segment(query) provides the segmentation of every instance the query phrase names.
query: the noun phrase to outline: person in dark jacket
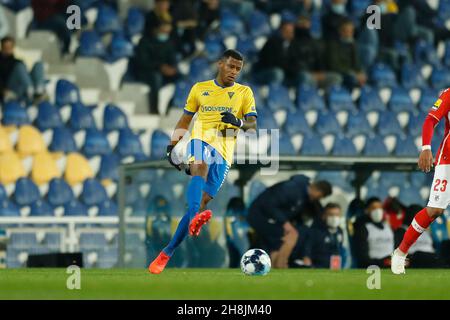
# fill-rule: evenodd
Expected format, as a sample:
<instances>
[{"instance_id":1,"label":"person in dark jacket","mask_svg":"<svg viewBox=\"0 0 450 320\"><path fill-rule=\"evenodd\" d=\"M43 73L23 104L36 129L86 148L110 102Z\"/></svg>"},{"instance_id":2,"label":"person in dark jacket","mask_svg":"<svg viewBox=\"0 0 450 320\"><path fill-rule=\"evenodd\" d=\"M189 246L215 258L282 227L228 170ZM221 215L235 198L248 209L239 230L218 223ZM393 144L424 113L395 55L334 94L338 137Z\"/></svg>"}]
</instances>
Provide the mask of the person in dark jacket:
<instances>
[{"instance_id":1,"label":"person in dark jacket","mask_svg":"<svg viewBox=\"0 0 450 320\"><path fill-rule=\"evenodd\" d=\"M389 225L385 220L385 215L382 203L380 199L373 196L366 201L365 210L365 214L358 217L353 225L354 234L352 239L353 247L353 253L356 259L359 268L366 268L371 265L376 265L380 267L390 267L390 255L394 249L394 235L392 230Z\"/></svg>"},{"instance_id":2,"label":"person in dark jacket","mask_svg":"<svg viewBox=\"0 0 450 320\"><path fill-rule=\"evenodd\" d=\"M150 96L150 103L149 110L153 115L158 113L159 90L164 84L175 81L178 75L178 71L176 65L176 51L174 46L170 39L170 35L172 28L171 23L162 21L152 34L147 34L142 37L136 49L134 57L132 59L132 67L133 73L137 80L146 83L151 87Z\"/></svg>"},{"instance_id":3,"label":"person in dark jacket","mask_svg":"<svg viewBox=\"0 0 450 320\"><path fill-rule=\"evenodd\" d=\"M250 225L254 230L259 240L259 244L270 253L273 264L275 268L287 268L290 255L298 240L299 234L294 224L302 224L303 220L311 217L302 217L303 208L307 207L332 193L332 186L326 181L318 181L310 183L309 178L303 175L295 175L289 180L278 183L268 188L264 191L254 200L249 209L249 213L247 219Z\"/></svg>"},{"instance_id":4,"label":"person in dark jacket","mask_svg":"<svg viewBox=\"0 0 450 320\"><path fill-rule=\"evenodd\" d=\"M339 40L339 28L343 21L348 20L348 14L346 9L346 5L347 1L345 0L331 0L331 1L327 10L321 19L322 29L322 35L323 39L327 41L334 40Z\"/></svg>"}]
</instances>

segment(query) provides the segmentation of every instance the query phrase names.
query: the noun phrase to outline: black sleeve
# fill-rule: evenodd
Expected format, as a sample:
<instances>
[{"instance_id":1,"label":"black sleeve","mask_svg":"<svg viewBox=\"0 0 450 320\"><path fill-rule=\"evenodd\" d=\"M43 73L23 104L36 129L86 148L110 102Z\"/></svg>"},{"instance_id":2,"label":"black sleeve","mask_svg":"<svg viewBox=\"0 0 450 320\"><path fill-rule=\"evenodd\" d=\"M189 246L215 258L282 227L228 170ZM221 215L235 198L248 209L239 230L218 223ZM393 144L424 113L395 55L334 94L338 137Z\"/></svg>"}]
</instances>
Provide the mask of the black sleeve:
<instances>
[{"instance_id":1,"label":"black sleeve","mask_svg":"<svg viewBox=\"0 0 450 320\"><path fill-rule=\"evenodd\" d=\"M369 255L368 238L368 233L364 223L358 223L355 225L353 242L354 244L354 250L355 256L357 260L358 266L360 268L366 268L371 265L377 265L381 267L384 266L383 259L370 259Z\"/></svg>"}]
</instances>

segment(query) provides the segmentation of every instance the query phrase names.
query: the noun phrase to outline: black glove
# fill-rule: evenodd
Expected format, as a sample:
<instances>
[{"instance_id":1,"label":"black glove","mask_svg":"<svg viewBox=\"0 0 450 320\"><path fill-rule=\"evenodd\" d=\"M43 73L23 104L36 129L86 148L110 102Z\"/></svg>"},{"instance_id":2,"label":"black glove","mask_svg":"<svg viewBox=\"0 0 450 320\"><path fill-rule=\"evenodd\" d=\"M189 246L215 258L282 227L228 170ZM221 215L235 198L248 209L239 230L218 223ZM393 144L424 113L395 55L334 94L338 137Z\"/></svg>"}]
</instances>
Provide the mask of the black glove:
<instances>
[{"instance_id":1,"label":"black glove","mask_svg":"<svg viewBox=\"0 0 450 320\"><path fill-rule=\"evenodd\" d=\"M231 113L229 112L223 112L221 113L222 117L221 121L225 123L227 123L237 127L240 128L242 127L244 123L243 122L241 119L239 119Z\"/></svg>"},{"instance_id":2,"label":"black glove","mask_svg":"<svg viewBox=\"0 0 450 320\"><path fill-rule=\"evenodd\" d=\"M181 171L181 163L177 164L173 161L172 156L172 152L175 146L172 145L168 145L166 151L166 153L169 163L173 166L179 171Z\"/></svg>"}]
</instances>

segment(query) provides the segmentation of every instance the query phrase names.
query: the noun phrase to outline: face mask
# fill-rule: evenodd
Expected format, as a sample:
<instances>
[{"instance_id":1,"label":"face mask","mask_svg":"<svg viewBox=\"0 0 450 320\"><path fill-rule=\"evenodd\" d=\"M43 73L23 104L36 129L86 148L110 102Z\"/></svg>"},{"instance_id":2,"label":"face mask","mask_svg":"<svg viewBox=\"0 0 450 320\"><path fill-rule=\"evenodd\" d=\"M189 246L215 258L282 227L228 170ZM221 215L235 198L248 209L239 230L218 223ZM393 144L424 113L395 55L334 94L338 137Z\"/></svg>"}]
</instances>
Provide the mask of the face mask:
<instances>
[{"instance_id":1,"label":"face mask","mask_svg":"<svg viewBox=\"0 0 450 320\"><path fill-rule=\"evenodd\" d=\"M382 3L379 5L381 14L385 14L387 11L387 7L386 3Z\"/></svg>"},{"instance_id":2,"label":"face mask","mask_svg":"<svg viewBox=\"0 0 450 320\"><path fill-rule=\"evenodd\" d=\"M343 15L344 13L345 15L346 7L345 9L345 4L333 4L331 7L331 9L334 13Z\"/></svg>"},{"instance_id":3,"label":"face mask","mask_svg":"<svg viewBox=\"0 0 450 320\"><path fill-rule=\"evenodd\" d=\"M162 42L166 42L169 38L169 35L165 33L160 33L156 35L156 36L158 40L158 41Z\"/></svg>"},{"instance_id":4,"label":"face mask","mask_svg":"<svg viewBox=\"0 0 450 320\"><path fill-rule=\"evenodd\" d=\"M326 223L329 228L333 228L334 229L340 226L341 218L337 216L330 216L326 218Z\"/></svg>"},{"instance_id":5,"label":"face mask","mask_svg":"<svg viewBox=\"0 0 450 320\"><path fill-rule=\"evenodd\" d=\"M378 223L382 221L383 219L384 214L383 209L379 208L380 209L375 209L370 212L370 217L373 222Z\"/></svg>"}]
</instances>

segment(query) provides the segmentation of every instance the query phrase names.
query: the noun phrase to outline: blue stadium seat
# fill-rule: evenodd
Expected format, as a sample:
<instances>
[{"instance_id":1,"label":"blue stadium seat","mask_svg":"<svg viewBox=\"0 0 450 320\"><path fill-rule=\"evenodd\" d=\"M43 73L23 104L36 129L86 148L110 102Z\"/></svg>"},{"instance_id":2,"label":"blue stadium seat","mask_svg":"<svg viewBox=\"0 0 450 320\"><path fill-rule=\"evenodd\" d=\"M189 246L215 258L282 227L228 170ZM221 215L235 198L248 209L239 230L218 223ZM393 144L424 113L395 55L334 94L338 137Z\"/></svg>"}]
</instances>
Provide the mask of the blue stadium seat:
<instances>
[{"instance_id":1,"label":"blue stadium seat","mask_svg":"<svg viewBox=\"0 0 450 320\"><path fill-rule=\"evenodd\" d=\"M416 88L423 88L427 86L426 82L421 73L420 69L417 65L409 63L404 63L401 69L401 82L403 87L407 89Z\"/></svg>"},{"instance_id":2,"label":"blue stadium seat","mask_svg":"<svg viewBox=\"0 0 450 320\"><path fill-rule=\"evenodd\" d=\"M119 135L119 140L117 145L116 150L118 154L122 159L126 157L132 156L138 161L144 160L147 158L144 152L138 135L134 133L131 129L121 129Z\"/></svg>"},{"instance_id":3,"label":"blue stadium seat","mask_svg":"<svg viewBox=\"0 0 450 320\"><path fill-rule=\"evenodd\" d=\"M134 53L134 50L133 45L126 37L121 34L115 34L112 39L111 42L109 49L108 62L114 62L120 59L125 58L127 59L132 57Z\"/></svg>"},{"instance_id":4,"label":"blue stadium seat","mask_svg":"<svg viewBox=\"0 0 450 320\"><path fill-rule=\"evenodd\" d=\"M18 12L22 10L31 6L31 0L2 0L1 3L3 5L15 12Z\"/></svg>"},{"instance_id":5,"label":"blue stadium seat","mask_svg":"<svg viewBox=\"0 0 450 320\"><path fill-rule=\"evenodd\" d=\"M403 157L414 157L418 156L419 152L418 148L417 147L414 142L414 139L411 137L402 138L398 137L396 143L395 150L394 148L394 153L396 156Z\"/></svg>"},{"instance_id":6,"label":"blue stadium seat","mask_svg":"<svg viewBox=\"0 0 450 320\"><path fill-rule=\"evenodd\" d=\"M414 52L414 59L416 63L420 66L424 64L430 64L434 66L439 66L440 64L439 58L437 55L436 50L433 44L428 42L424 40L418 40L415 45Z\"/></svg>"},{"instance_id":7,"label":"blue stadium seat","mask_svg":"<svg viewBox=\"0 0 450 320\"><path fill-rule=\"evenodd\" d=\"M304 113L305 112L300 111L296 111L296 112L288 114L284 127L285 132L289 134L290 135L299 134L297 133L304 134L309 134L313 133L305 118Z\"/></svg>"},{"instance_id":8,"label":"blue stadium seat","mask_svg":"<svg viewBox=\"0 0 450 320\"><path fill-rule=\"evenodd\" d=\"M360 0L356 1L351 1L351 5L350 10L353 16L358 17L360 17L366 13L366 11L367 7L373 2L370 0Z\"/></svg>"},{"instance_id":9,"label":"blue stadium seat","mask_svg":"<svg viewBox=\"0 0 450 320\"><path fill-rule=\"evenodd\" d=\"M246 33L245 26L243 22L241 20L238 15L234 14L231 10L227 9L222 9L221 11L220 24L220 31L223 37L231 36L233 35L238 36Z\"/></svg>"},{"instance_id":10,"label":"blue stadium seat","mask_svg":"<svg viewBox=\"0 0 450 320\"><path fill-rule=\"evenodd\" d=\"M412 137L416 137L420 135L421 135L422 130L422 126L426 116L427 116L427 113L423 112L415 113L411 112L409 116L409 120L407 126L407 130L410 136Z\"/></svg>"},{"instance_id":11,"label":"blue stadium seat","mask_svg":"<svg viewBox=\"0 0 450 320\"><path fill-rule=\"evenodd\" d=\"M400 187L400 191L398 197L401 203L407 206L413 205L414 204L422 206L426 204L424 200L422 198L420 193L418 189L410 186L404 186L404 185Z\"/></svg>"},{"instance_id":12,"label":"blue stadium seat","mask_svg":"<svg viewBox=\"0 0 450 320\"><path fill-rule=\"evenodd\" d=\"M326 170L318 172L318 174L315 178L316 181L322 180L326 180L327 181L334 186L340 187L342 189L346 191L350 191L351 192L353 188L347 180L343 173L345 172L341 171L331 171Z\"/></svg>"},{"instance_id":13,"label":"blue stadium seat","mask_svg":"<svg viewBox=\"0 0 450 320\"><path fill-rule=\"evenodd\" d=\"M104 109L103 118L103 130L108 133L109 132L122 129L129 128L128 119L126 115L122 110L122 109L117 106L112 104L108 104Z\"/></svg>"},{"instance_id":14,"label":"blue stadium seat","mask_svg":"<svg viewBox=\"0 0 450 320\"><path fill-rule=\"evenodd\" d=\"M380 113L377 127L378 129L378 133L383 136L385 136L391 134L398 135L402 135L403 131L397 118L395 113L389 111L385 111Z\"/></svg>"},{"instance_id":15,"label":"blue stadium seat","mask_svg":"<svg viewBox=\"0 0 450 320\"><path fill-rule=\"evenodd\" d=\"M16 181L16 185L13 197L16 204L22 207L30 205L34 202L38 200L40 196L39 190L35 183L29 178L20 178Z\"/></svg>"},{"instance_id":16,"label":"blue stadium seat","mask_svg":"<svg viewBox=\"0 0 450 320\"><path fill-rule=\"evenodd\" d=\"M2 112L3 114L2 120L2 124L7 126L12 125L19 126L30 123L30 121L25 107L21 106L20 102L12 101L4 103Z\"/></svg>"},{"instance_id":17,"label":"blue stadium seat","mask_svg":"<svg viewBox=\"0 0 450 320\"><path fill-rule=\"evenodd\" d=\"M98 205L107 199L107 194L105 189L101 183L97 179L89 178L84 181L83 186L83 190L80 196L80 200L88 207Z\"/></svg>"},{"instance_id":18,"label":"blue stadium seat","mask_svg":"<svg viewBox=\"0 0 450 320\"><path fill-rule=\"evenodd\" d=\"M361 92L358 105L359 105L359 109L364 112L377 111L383 111L387 110L385 105L382 101L377 90L367 85L366 85L361 88Z\"/></svg>"},{"instance_id":19,"label":"blue stadium seat","mask_svg":"<svg viewBox=\"0 0 450 320\"><path fill-rule=\"evenodd\" d=\"M98 12L94 27L101 34L112 32L116 32L121 30L121 24L117 12L111 7L107 5L100 5L98 8Z\"/></svg>"},{"instance_id":20,"label":"blue stadium seat","mask_svg":"<svg viewBox=\"0 0 450 320\"><path fill-rule=\"evenodd\" d=\"M187 81L181 80L176 82L175 87L175 92L174 92L172 105L175 107L180 108L184 108L185 105L190 91L192 87L192 83Z\"/></svg>"},{"instance_id":21,"label":"blue stadium seat","mask_svg":"<svg viewBox=\"0 0 450 320\"><path fill-rule=\"evenodd\" d=\"M150 149L150 153L151 159L161 159L165 157L166 155L166 147L169 143L170 141L170 137L164 132L160 130L155 130L152 135Z\"/></svg>"},{"instance_id":22,"label":"blue stadium seat","mask_svg":"<svg viewBox=\"0 0 450 320\"><path fill-rule=\"evenodd\" d=\"M145 24L145 15L141 10L140 8L136 7L130 7L128 11L128 12L125 24L125 28L128 36L131 37L135 35L140 34L143 32Z\"/></svg>"},{"instance_id":23,"label":"blue stadium seat","mask_svg":"<svg viewBox=\"0 0 450 320\"><path fill-rule=\"evenodd\" d=\"M98 205L98 216L117 216L118 214L118 207L115 202L108 199Z\"/></svg>"},{"instance_id":24,"label":"blue stadium seat","mask_svg":"<svg viewBox=\"0 0 450 320\"><path fill-rule=\"evenodd\" d=\"M320 39L322 35L322 28L321 19L321 15L319 12L315 12L311 14L311 27L310 32L311 36L315 39Z\"/></svg>"},{"instance_id":25,"label":"blue stadium seat","mask_svg":"<svg viewBox=\"0 0 450 320\"><path fill-rule=\"evenodd\" d=\"M424 186L430 187L429 186L428 179L427 175L431 177L433 173L432 173L428 175L423 173L423 172L416 171L410 173L410 181L412 186L416 188L420 188Z\"/></svg>"},{"instance_id":26,"label":"blue stadium seat","mask_svg":"<svg viewBox=\"0 0 450 320\"><path fill-rule=\"evenodd\" d=\"M325 112L323 113L319 113L315 127L315 129L319 135L324 136L322 135L329 134L337 134L341 133L342 130L339 124L334 115L334 113L329 112Z\"/></svg>"},{"instance_id":27,"label":"blue stadium seat","mask_svg":"<svg viewBox=\"0 0 450 320\"><path fill-rule=\"evenodd\" d=\"M377 198L383 199L387 198L389 196L388 189L387 187L379 185L380 184L371 184L367 185L367 191L366 198L375 197L379 197Z\"/></svg>"},{"instance_id":28,"label":"blue stadium seat","mask_svg":"<svg viewBox=\"0 0 450 320\"><path fill-rule=\"evenodd\" d=\"M105 134L101 131L96 129L86 129L86 135L84 144L83 148L83 152L88 158L99 155L103 155L110 154L112 150L107 139Z\"/></svg>"},{"instance_id":29,"label":"blue stadium seat","mask_svg":"<svg viewBox=\"0 0 450 320\"><path fill-rule=\"evenodd\" d=\"M366 156L389 156L389 152L382 138L378 136L374 136L367 139L366 139L364 148L362 153Z\"/></svg>"},{"instance_id":30,"label":"blue stadium seat","mask_svg":"<svg viewBox=\"0 0 450 320\"><path fill-rule=\"evenodd\" d=\"M289 93L288 89L284 86L280 84L271 84L269 87L269 92L267 100L267 105L271 110L275 112L279 110L287 110L294 111L295 107L293 103L289 97Z\"/></svg>"},{"instance_id":31,"label":"blue stadium seat","mask_svg":"<svg viewBox=\"0 0 450 320\"><path fill-rule=\"evenodd\" d=\"M370 71L370 79L374 86L381 87L395 87L397 84L396 77L394 72L391 67L386 64L382 63L375 63L372 67Z\"/></svg>"},{"instance_id":32,"label":"blue stadium seat","mask_svg":"<svg viewBox=\"0 0 450 320\"><path fill-rule=\"evenodd\" d=\"M255 180L251 180L249 189L248 204L249 207L253 200L257 198L267 187L264 183L257 179L253 179Z\"/></svg>"},{"instance_id":33,"label":"blue stadium seat","mask_svg":"<svg viewBox=\"0 0 450 320\"><path fill-rule=\"evenodd\" d=\"M218 60L223 52L225 48L225 46L220 38L219 40L213 39L206 39L204 43L205 47L204 49L209 61L213 62Z\"/></svg>"},{"instance_id":34,"label":"blue stadium seat","mask_svg":"<svg viewBox=\"0 0 450 320\"><path fill-rule=\"evenodd\" d=\"M324 100L318 93L317 88L307 85L299 85L297 93L297 107L301 110L305 111L314 110L325 110L325 104Z\"/></svg>"},{"instance_id":35,"label":"blue stadium seat","mask_svg":"<svg viewBox=\"0 0 450 320\"><path fill-rule=\"evenodd\" d=\"M404 111L413 111L416 109L407 90L401 87L398 87L392 90L392 94L389 101L389 109L397 113Z\"/></svg>"},{"instance_id":36,"label":"blue stadium seat","mask_svg":"<svg viewBox=\"0 0 450 320\"><path fill-rule=\"evenodd\" d=\"M30 205L30 216L52 216L54 215L54 211L52 207L44 200L43 199L39 199Z\"/></svg>"},{"instance_id":37,"label":"blue stadium seat","mask_svg":"<svg viewBox=\"0 0 450 320\"><path fill-rule=\"evenodd\" d=\"M191 81L194 83L196 82L203 81L206 79L212 78L213 73L212 73L209 62L206 58L198 57L192 60L190 64L189 79ZM184 102L183 105L184 107Z\"/></svg>"},{"instance_id":38,"label":"blue stadium seat","mask_svg":"<svg viewBox=\"0 0 450 320\"><path fill-rule=\"evenodd\" d=\"M407 180L407 173L405 172L392 172L384 171L380 173L379 182L381 186L389 188L393 186L400 186L404 185Z\"/></svg>"},{"instance_id":39,"label":"blue stadium seat","mask_svg":"<svg viewBox=\"0 0 450 320\"><path fill-rule=\"evenodd\" d=\"M354 156L358 155L358 153L354 144L352 140L346 137L336 137L336 138L333 145L332 151L332 155L335 156Z\"/></svg>"},{"instance_id":40,"label":"blue stadium seat","mask_svg":"<svg viewBox=\"0 0 450 320\"><path fill-rule=\"evenodd\" d=\"M373 132L372 128L369 123L366 117L366 113L364 112L360 112L355 114L351 113L349 115L347 121L347 126L346 133L351 137L355 136L356 135L363 134L367 135Z\"/></svg>"},{"instance_id":41,"label":"blue stadium seat","mask_svg":"<svg viewBox=\"0 0 450 320\"><path fill-rule=\"evenodd\" d=\"M74 199L74 195L72 189L64 179L59 178L55 178L50 181L49 185L49 189L47 195L47 199L50 205L54 207L63 206L69 202Z\"/></svg>"},{"instance_id":42,"label":"blue stadium seat","mask_svg":"<svg viewBox=\"0 0 450 320\"><path fill-rule=\"evenodd\" d=\"M264 107L262 107L258 109L258 128L263 129L271 129L278 128L278 125L273 115L273 112Z\"/></svg>"},{"instance_id":43,"label":"blue stadium seat","mask_svg":"<svg viewBox=\"0 0 450 320\"><path fill-rule=\"evenodd\" d=\"M315 135L311 136L306 136L304 137L300 151L300 155L313 156L323 156L327 155L327 153L323 144L320 138Z\"/></svg>"},{"instance_id":44,"label":"blue stadium seat","mask_svg":"<svg viewBox=\"0 0 450 320\"><path fill-rule=\"evenodd\" d=\"M60 115L58 109L48 101L44 101L38 105L38 114L36 120L36 126L42 131L55 128L60 127L64 125Z\"/></svg>"},{"instance_id":45,"label":"blue stadium seat","mask_svg":"<svg viewBox=\"0 0 450 320\"><path fill-rule=\"evenodd\" d=\"M84 232L80 234L79 241L79 245L81 250L88 249L101 249L106 248L108 244L105 235L102 233L86 232Z\"/></svg>"},{"instance_id":46,"label":"blue stadium seat","mask_svg":"<svg viewBox=\"0 0 450 320\"><path fill-rule=\"evenodd\" d=\"M430 77L430 82L433 88L439 90L444 89L450 86L450 72L449 68L445 67L434 67Z\"/></svg>"},{"instance_id":47,"label":"blue stadium seat","mask_svg":"<svg viewBox=\"0 0 450 320\"><path fill-rule=\"evenodd\" d=\"M119 158L116 154L110 153L112 154L108 154L102 155L101 160L100 167L97 178L101 180L108 179L115 181L119 181L118 168L120 163L120 159Z\"/></svg>"},{"instance_id":48,"label":"blue stadium seat","mask_svg":"<svg viewBox=\"0 0 450 320\"><path fill-rule=\"evenodd\" d=\"M450 41L446 41L445 44L445 51L444 55L443 60L444 65L448 67L450 66Z\"/></svg>"},{"instance_id":49,"label":"blue stadium seat","mask_svg":"<svg viewBox=\"0 0 450 320\"><path fill-rule=\"evenodd\" d=\"M139 199L141 195L140 196L139 186L136 184L129 184L131 185L127 186L127 191L125 194L125 203L127 206L131 206ZM157 183L153 184L156 185L157 185ZM153 192L153 187L152 190Z\"/></svg>"},{"instance_id":50,"label":"blue stadium seat","mask_svg":"<svg viewBox=\"0 0 450 320\"><path fill-rule=\"evenodd\" d=\"M4 199L0 199L0 216L9 217L19 217L20 215L20 210L18 206L13 203L13 202L6 198Z\"/></svg>"},{"instance_id":51,"label":"blue stadium seat","mask_svg":"<svg viewBox=\"0 0 450 320\"><path fill-rule=\"evenodd\" d=\"M248 28L250 31L250 35L254 38L262 36L268 36L270 35L272 31L271 29L269 17L264 13L258 10L254 10L250 15L248 22Z\"/></svg>"},{"instance_id":52,"label":"blue stadium seat","mask_svg":"<svg viewBox=\"0 0 450 320\"><path fill-rule=\"evenodd\" d=\"M49 147L49 151L57 152L57 151L66 153L75 152L77 149L76 144L71 131L65 127L61 127L53 129L53 135L51 143Z\"/></svg>"},{"instance_id":53,"label":"blue stadium seat","mask_svg":"<svg viewBox=\"0 0 450 320\"><path fill-rule=\"evenodd\" d=\"M349 91L346 89L340 86L334 86L329 89L328 103L329 107L331 110L336 112L345 110L346 111L352 111L356 109Z\"/></svg>"},{"instance_id":54,"label":"blue stadium seat","mask_svg":"<svg viewBox=\"0 0 450 320\"><path fill-rule=\"evenodd\" d=\"M73 103L72 106L71 115L69 121L69 125L72 130L75 131L91 129L95 129L96 127L95 121L93 117L91 108L85 106L81 103Z\"/></svg>"},{"instance_id":55,"label":"blue stadium seat","mask_svg":"<svg viewBox=\"0 0 450 320\"><path fill-rule=\"evenodd\" d=\"M77 55L84 57L93 57L102 58L106 56L106 50L102 42L100 37L96 31L83 31L80 37L80 42L79 46L77 50Z\"/></svg>"},{"instance_id":56,"label":"blue stadium seat","mask_svg":"<svg viewBox=\"0 0 450 320\"><path fill-rule=\"evenodd\" d=\"M134 203L132 207L132 215L135 216L143 216L147 215L148 209L149 209L149 205L148 200L140 198L134 202Z\"/></svg>"},{"instance_id":57,"label":"blue stadium seat","mask_svg":"<svg viewBox=\"0 0 450 320\"><path fill-rule=\"evenodd\" d=\"M431 108L438 98L438 90L427 88L426 88L421 91L421 96L418 105L420 110L424 112L428 113Z\"/></svg>"},{"instance_id":58,"label":"blue stadium seat","mask_svg":"<svg viewBox=\"0 0 450 320\"><path fill-rule=\"evenodd\" d=\"M8 198L7 192L6 191L3 185L0 184L0 201Z\"/></svg>"},{"instance_id":59,"label":"blue stadium seat","mask_svg":"<svg viewBox=\"0 0 450 320\"><path fill-rule=\"evenodd\" d=\"M64 79L61 79L57 81L55 92L55 105L58 107L62 107L62 106L80 102L81 99L79 89L76 85L69 81Z\"/></svg>"},{"instance_id":60,"label":"blue stadium seat","mask_svg":"<svg viewBox=\"0 0 450 320\"><path fill-rule=\"evenodd\" d=\"M288 155L292 156L297 155L297 152L294 147L291 141L290 142L290 137L287 135L281 135L279 141L279 154L282 155ZM271 147L272 149L272 144Z\"/></svg>"},{"instance_id":61,"label":"blue stadium seat","mask_svg":"<svg viewBox=\"0 0 450 320\"><path fill-rule=\"evenodd\" d=\"M258 51L253 39L249 37L244 36L240 36L238 40L236 45L236 49L244 55L248 61L254 61L257 59Z\"/></svg>"}]
</instances>

